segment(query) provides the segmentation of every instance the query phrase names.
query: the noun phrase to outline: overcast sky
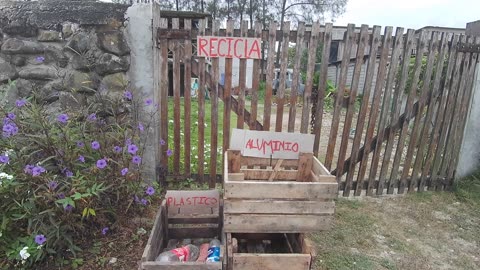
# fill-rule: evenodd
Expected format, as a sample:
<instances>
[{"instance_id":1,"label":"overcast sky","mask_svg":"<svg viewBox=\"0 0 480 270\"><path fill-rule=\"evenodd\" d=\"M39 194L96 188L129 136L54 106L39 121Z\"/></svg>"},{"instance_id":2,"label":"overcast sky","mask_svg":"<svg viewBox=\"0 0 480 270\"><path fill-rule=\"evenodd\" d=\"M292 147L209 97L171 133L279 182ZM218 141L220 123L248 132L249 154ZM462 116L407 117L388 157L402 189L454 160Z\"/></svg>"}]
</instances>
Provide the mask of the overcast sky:
<instances>
[{"instance_id":1,"label":"overcast sky","mask_svg":"<svg viewBox=\"0 0 480 270\"><path fill-rule=\"evenodd\" d=\"M373 25L401 27L417 29L426 26L441 26L448 27L465 28L467 22L480 20L480 0L349 0L346 8L346 12L335 21L333 25L347 25L348 23Z\"/></svg>"}]
</instances>

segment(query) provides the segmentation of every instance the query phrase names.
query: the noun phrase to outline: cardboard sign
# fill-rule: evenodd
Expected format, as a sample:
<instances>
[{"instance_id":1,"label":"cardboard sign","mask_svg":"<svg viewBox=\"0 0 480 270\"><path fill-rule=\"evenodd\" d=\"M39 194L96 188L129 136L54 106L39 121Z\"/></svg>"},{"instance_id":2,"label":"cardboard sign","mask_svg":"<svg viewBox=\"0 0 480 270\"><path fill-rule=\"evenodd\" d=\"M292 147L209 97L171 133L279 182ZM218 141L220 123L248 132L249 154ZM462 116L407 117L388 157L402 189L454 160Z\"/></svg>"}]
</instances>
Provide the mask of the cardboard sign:
<instances>
[{"instance_id":1,"label":"cardboard sign","mask_svg":"<svg viewBox=\"0 0 480 270\"><path fill-rule=\"evenodd\" d=\"M313 152L314 134L289 133L285 133L265 131L255 131L239 129L233 129L230 145L230 149L236 150L240 150L243 156L262 157L267 158L298 159L300 152Z\"/></svg>"},{"instance_id":2,"label":"cardboard sign","mask_svg":"<svg viewBox=\"0 0 480 270\"><path fill-rule=\"evenodd\" d=\"M207 36L197 36L197 47L198 45L197 54L200 57L212 57L210 58L219 57L232 58L255 59L261 59L261 38L229 37Z\"/></svg>"},{"instance_id":3,"label":"cardboard sign","mask_svg":"<svg viewBox=\"0 0 480 270\"><path fill-rule=\"evenodd\" d=\"M166 193L165 198L168 210L168 216L181 215L211 214L218 214L219 208L220 199L218 190L200 190L190 191L168 190Z\"/></svg>"}]
</instances>

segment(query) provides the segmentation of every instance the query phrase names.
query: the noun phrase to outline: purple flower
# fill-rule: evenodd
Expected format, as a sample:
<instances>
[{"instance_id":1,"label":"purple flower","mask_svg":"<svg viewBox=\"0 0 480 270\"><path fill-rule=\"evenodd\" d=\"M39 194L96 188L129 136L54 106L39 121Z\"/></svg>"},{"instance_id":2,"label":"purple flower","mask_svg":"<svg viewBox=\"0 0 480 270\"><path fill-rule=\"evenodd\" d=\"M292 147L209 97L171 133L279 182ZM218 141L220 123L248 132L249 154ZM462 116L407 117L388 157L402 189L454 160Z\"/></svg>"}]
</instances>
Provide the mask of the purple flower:
<instances>
[{"instance_id":1,"label":"purple flower","mask_svg":"<svg viewBox=\"0 0 480 270\"><path fill-rule=\"evenodd\" d=\"M24 99L20 99L22 100L16 100L16 105L17 107L21 107L25 105L26 104L26 100Z\"/></svg>"},{"instance_id":2,"label":"purple flower","mask_svg":"<svg viewBox=\"0 0 480 270\"><path fill-rule=\"evenodd\" d=\"M93 141L91 144L92 149L97 150L100 148L100 145L98 141Z\"/></svg>"},{"instance_id":3,"label":"purple flower","mask_svg":"<svg viewBox=\"0 0 480 270\"><path fill-rule=\"evenodd\" d=\"M26 165L24 169L24 173L28 174L32 174L32 171L34 167L33 165Z\"/></svg>"},{"instance_id":4,"label":"purple flower","mask_svg":"<svg viewBox=\"0 0 480 270\"><path fill-rule=\"evenodd\" d=\"M68 178L73 177L73 172L71 172L71 171L67 169L65 172L66 177L70 177Z\"/></svg>"},{"instance_id":5,"label":"purple flower","mask_svg":"<svg viewBox=\"0 0 480 270\"><path fill-rule=\"evenodd\" d=\"M161 145L165 145L166 144L165 140L161 139L160 142Z\"/></svg>"},{"instance_id":6,"label":"purple flower","mask_svg":"<svg viewBox=\"0 0 480 270\"><path fill-rule=\"evenodd\" d=\"M37 56L35 59L37 62L42 63L45 61L45 57L41 56Z\"/></svg>"},{"instance_id":7,"label":"purple flower","mask_svg":"<svg viewBox=\"0 0 480 270\"><path fill-rule=\"evenodd\" d=\"M65 198L65 194L64 193L60 193L56 196L60 199L64 199Z\"/></svg>"},{"instance_id":8,"label":"purple flower","mask_svg":"<svg viewBox=\"0 0 480 270\"><path fill-rule=\"evenodd\" d=\"M85 159L83 155L80 155L78 159L80 162L84 163L85 161Z\"/></svg>"},{"instance_id":9,"label":"purple flower","mask_svg":"<svg viewBox=\"0 0 480 270\"><path fill-rule=\"evenodd\" d=\"M35 241L38 245L42 245L47 240L45 236L42 234L37 235L35 237Z\"/></svg>"},{"instance_id":10,"label":"purple flower","mask_svg":"<svg viewBox=\"0 0 480 270\"><path fill-rule=\"evenodd\" d=\"M107 161L104 159L99 159L101 160L97 160L96 165L99 169L102 169L106 167L107 165Z\"/></svg>"},{"instance_id":11,"label":"purple flower","mask_svg":"<svg viewBox=\"0 0 480 270\"><path fill-rule=\"evenodd\" d=\"M173 153L171 149L168 149L166 152L167 156L171 156Z\"/></svg>"},{"instance_id":12,"label":"purple flower","mask_svg":"<svg viewBox=\"0 0 480 270\"><path fill-rule=\"evenodd\" d=\"M140 200L141 204L146 205L147 205L148 201L144 198L143 198Z\"/></svg>"},{"instance_id":13,"label":"purple flower","mask_svg":"<svg viewBox=\"0 0 480 270\"><path fill-rule=\"evenodd\" d=\"M102 230L102 235L106 235L109 229L108 227L104 227Z\"/></svg>"},{"instance_id":14,"label":"purple flower","mask_svg":"<svg viewBox=\"0 0 480 270\"><path fill-rule=\"evenodd\" d=\"M64 211L72 211L73 210L73 206L69 204L68 204L64 207Z\"/></svg>"},{"instance_id":15,"label":"purple flower","mask_svg":"<svg viewBox=\"0 0 480 270\"><path fill-rule=\"evenodd\" d=\"M67 114L60 114L59 116L58 114L57 121L59 121L61 123L65 124L65 122L66 124L69 118Z\"/></svg>"},{"instance_id":16,"label":"purple flower","mask_svg":"<svg viewBox=\"0 0 480 270\"><path fill-rule=\"evenodd\" d=\"M59 184L55 181L50 181L48 184L49 189L54 190L55 190L58 185Z\"/></svg>"},{"instance_id":17,"label":"purple flower","mask_svg":"<svg viewBox=\"0 0 480 270\"><path fill-rule=\"evenodd\" d=\"M153 100L149 98L145 100L145 105L148 106L153 104Z\"/></svg>"},{"instance_id":18,"label":"purple flower","mask_svg":"<svg viewBox=\"0 0 480 270\"><path fill-rule=\"evenodd\" d=\"M5 164L9 162L9 157L6 155L0 155L0 163L1 163Z\"/></svg>"},{"instance_id":19,"label":"purple flower","mask_svg":"<svg viewBox=\"0 0 480 270\"><path fill-rule=\"evenodd\" d=\"M32 171L31 169L32 176L38 176L42 173L46 171L43 167L39 166L34 166L36 167L33 167Z\"/></svg>"},{"instance_id":20,"label":"purple flower","mask_svg":"<svg viewBox=\"0 0 480 270\"><path fill-rule=\"evenodd\" d=\"M12 123L8 123L4 124L2 129L3 131L3 136L5 137L9 137L14 135L18 133L18 127L14 124L16 123L10 122Z\"/></svg>"},{"instance_id":21,"label":"purple flower","mask_svg":"<svg viewBox=\"0 0 480 270\"><path fill-rule=\"evenodd\" d=\"M119 146L114 146L113 150L115 151L113 152L120 153L122 150L123 149Z\"/></svg>"},{"instance_id":22,"label":"purple flower","mask_svg":"<svg viewBox=\"0 0 480 270\"><path fill-rule=\"evenodd\" d=\"M13 120L17 117L16 116L13 112L9 112L7 115L8 118L12 120Z\"/></svg>"},{"instance_id":23,"label":"purple flower","mask_svg":"<svg viewBox=\"0 0 480 270\"><path fill-rule=\"evenodd\" d=\"M142 123L139 123L138 126L138 130L139 128L140 132L143 132L144 131L144 127Z\"/></svg>"},{"instance_id":24,"label":"purple flower","mask_svg":"<svg viewBox=\"0 0 480 270\"><path fill-rule=\"evenodd\" d=\"M87 120L91 121L95 121L97 118L95 113L90 114L87 118Z\"/></svg>"},{"instance_id":25,"label":"purple flower","mask_svg":"<svg viewBox=\"0 0 480 270\"><path fill-rule=\"evenodd\" d=\"M82 148L86 145L81 141L77 141L76 143L77 147Z\"/></svg>"},{"instance_id":26,"label":"purple flower","mask_svg":"<svg viewBox=\"0 0 480 270\"><path fill-rule=\"evenodd\" d=\"M125 91L124 93L124 97L128 100L132 100L133 96L131 92L129 91Z\"/></svg>"},{"instance_id":27,"label":"purple flower","mask_svg":"<svg viewBox=\"0 0 480 270\"><path fill-rule=\"evenodd\" d=\"M128 145L132 144L132 143L131 139L126 139L125 144Z\"/></svg>"},{"instance_id":28,"label":"purple flower","mask_svg":"<svg viewBox=\"0 0 480 270\"><path fill-rule=\"evenodd\" d=\"M128 168L123 168L121 171L121 175L124 176L128 173Z\"/></svg>"},{"instance_id":29,"label":"purple flower","mask_svg":"<svg viewBox=\"0 0 480 270\"><path fill-rule=\"evenodd\" d=\"M133 154L131 155L135 155L138 149L138 148L135 144L131 144L129 145L128 146L128 153Z\"/></svg>"},{"instance_id":30,"label":"purple flower","mask_svg":"<svg viewBox=\"0 0 480 270\"><path fill-rule=\"evenodd\" d=\"M145 193L150 196L152 196L155 192L154 188L151 186L150 186L146 189Z\"/></svg>"},{"instance_id":31,"label":"purple flower","mask_svg":"<svg viewBox=\"0 0 480 270\"><path fill-rule=\"evenodd\" d=\"M138 165L140 164L142 159L141 158L140 156L134 156L132 159L132 161L133 163Z\"/></svg>"}]
</instances>

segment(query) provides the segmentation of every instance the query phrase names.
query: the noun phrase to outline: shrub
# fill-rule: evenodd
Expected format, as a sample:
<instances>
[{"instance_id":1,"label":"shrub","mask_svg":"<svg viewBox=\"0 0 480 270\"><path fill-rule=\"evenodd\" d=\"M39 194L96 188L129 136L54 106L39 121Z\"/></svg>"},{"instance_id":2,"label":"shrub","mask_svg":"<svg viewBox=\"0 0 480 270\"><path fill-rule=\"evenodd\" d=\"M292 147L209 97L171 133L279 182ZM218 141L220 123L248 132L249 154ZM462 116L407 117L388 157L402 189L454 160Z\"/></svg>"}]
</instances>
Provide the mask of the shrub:
<instances>
[{"instance_id":1,"label":"shrub","mask_svg":"<svg viewBox=\"0 0 480 270\"><path fill-rule=\"evenodd\" d=\"M123 96L112 97L111 93L97 93L91 97L90 104L79 109L70 108L54 114L43 104L32 98L28 100L19 100L12 106L1 106L0 113L2 117L0 140L0 268L28 267L50 256L59 258L75 256L80 249L80 244L108 233L110 228L114 227L118 215L138 213L160 193L155 182L142 177L142 159L145 148L145 138L152 129L154 111L152 101L134 97L130 91L125 91ZM139 114L147 110L153 113L147 113L149 120L142 123Z\"/></svg>"}]
</instances>

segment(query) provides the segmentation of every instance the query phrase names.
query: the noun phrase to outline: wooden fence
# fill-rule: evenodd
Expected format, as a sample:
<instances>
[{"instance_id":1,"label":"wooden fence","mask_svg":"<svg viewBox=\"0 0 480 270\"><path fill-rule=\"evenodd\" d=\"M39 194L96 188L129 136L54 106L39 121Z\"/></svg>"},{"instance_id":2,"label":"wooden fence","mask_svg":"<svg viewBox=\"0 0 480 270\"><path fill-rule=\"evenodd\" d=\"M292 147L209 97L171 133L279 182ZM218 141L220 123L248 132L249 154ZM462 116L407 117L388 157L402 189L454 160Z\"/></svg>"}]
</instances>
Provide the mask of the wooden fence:
<instances>
[{"instance_id":1,"label":"wooden fence","mask_svg":"<svg viewBox=\"0 0 480 270\"><path fill-rule=\"evenodd\" d=\"M450 187L453 181L472 93L475 70L478 62L477 39L446 33L408 30L398 27L393 35L393 27L385 27L382 34L380 26L355 28L353 24L348 25L340 45L342 58L340 75L332 110L325 109L326 100L328 61L320 61L318 84L314 79L317 46L322 46L322 59L329 59L333 28L332 24L307 26L301 22L295 31L287 21L281 29L277 23L271 23L267 28L258 23L249 29L248 22L242 22L240 29L235 29L232 21L227 22L226 29L220 29L217 21L209 29L205 19L160 18L154 11L154 28L156 37L155 66L155 89L159 103L161 139L171 137L170 144L162 145L159 154L161 175L196 178L200 182L208 181L212 187L220 176L223 152L228 149L231 127L282 132L315 133L314 153L336 177L344 196L366 194L401 193L419 190L440 190ZM239 60L238 95L232 95L232 74L233 58L225 59L224 70L220 70L219 58L208 59L196 56L196 35L257 37L261 39L265 54L265 88L260 100L259 87L262 78L262 60ZM297 55L302 55L306 50L308 56L304 91L297 96L301 66L301 56L288 63L288 48L294 46ZM281 42L280 82L275 96L273 92L275 73L275 49L277 42ZM210 92L210 101L202 94L192 99L190 83L192 76L198 78L199 93ZM285 89L288 64L294 71L291 89ZM173 97L168 97L169 65L173 72ZM355 64L351 81L347 81L348 66L352 60ZM169 167L166 149L173 149L173 158ZM173 104L173 119L169 119L169 104ZM250 75L252 79L251 88L247 89L246 79ZM364 84L359 84L362 71L365 76ZM247 70L247 61L253 61L251 70ZM192 114L198 119L198 125L192 122ZM231 122L231 113L236 116L236 123ZM220 72L226 75L220 83ZM194 151L199 156L192 158ZM223 127L219 131L219 120ZM210 108L207 114L206 105Z\"/></svg>"}]
</instances>

